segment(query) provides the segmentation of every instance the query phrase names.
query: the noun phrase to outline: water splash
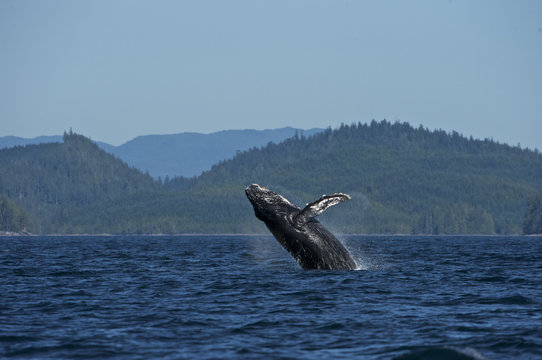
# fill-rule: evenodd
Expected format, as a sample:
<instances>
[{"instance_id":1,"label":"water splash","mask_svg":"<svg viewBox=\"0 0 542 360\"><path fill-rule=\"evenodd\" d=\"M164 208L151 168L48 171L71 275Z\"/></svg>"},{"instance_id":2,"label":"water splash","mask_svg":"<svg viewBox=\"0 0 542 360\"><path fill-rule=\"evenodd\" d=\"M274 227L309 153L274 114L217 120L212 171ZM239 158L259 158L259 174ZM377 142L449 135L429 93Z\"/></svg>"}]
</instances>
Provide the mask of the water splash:
<instances>
[{"instance_id":1,"label":"water splash","mask_svg":"<svg viewBox=\"0 0 542 360\"><path fill-rule=\"evenodd\" d=\"M371 259L366 256L359 253L354 253L349 249L348 249L353 259L356 264L356 268L354 270L358 271L359 270L367 271L372 270L378 269L379 267L380 266L374 264Z\"/></svg>"},{"instance_id":2,"label":"water splash","mask_svg":"<svg viewBox=\"0 0 542 360\"><path fill-rule=\"evenodd\" d=\"M358 241L352 241L348 236L344 235L342 236L338 236L339 241L343 244L350 254L352 258L356 264L355 270L371 271L372 270L379 270L386 267L382 261L382 260L366 254L360 246Z\"/></svg>"}]
</instances>

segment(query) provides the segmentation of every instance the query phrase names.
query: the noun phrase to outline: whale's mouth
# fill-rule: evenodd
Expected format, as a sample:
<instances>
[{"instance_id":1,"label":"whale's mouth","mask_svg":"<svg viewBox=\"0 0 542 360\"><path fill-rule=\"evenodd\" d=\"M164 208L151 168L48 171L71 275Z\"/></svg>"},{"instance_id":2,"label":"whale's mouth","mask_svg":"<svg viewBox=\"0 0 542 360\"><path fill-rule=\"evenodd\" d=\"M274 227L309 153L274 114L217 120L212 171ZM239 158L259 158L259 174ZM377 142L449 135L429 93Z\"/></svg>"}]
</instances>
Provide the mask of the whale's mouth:
<instances>
[{"instance_id":1,"label":"whale's mouth","mask_svg":"<svg viewBox=\"0 0 542 360\"><path fill-rule=\"evenodd\" d=\"M270 190L257 184L253 184L247 187L246 188L245 190L248 194L248 192L253 193L259 193L270 192Z\"/></svg>"},{"instance_id":2,"label":"whale's mouth","mask_svg":"<svg viewBox=\"0 0 542 360\"><path fill-rule=\"evenodd\" d=\"M250 201L254 204L254 201L260 201L264 200L270 196L272 194L273 194L270 190L263 187L257 184L253 184L251 185L246 187L245 189L245 193Z\"/></svg>"},{"instance_id":3,"label":"whale's mouth","mask_svg":"<svg viewBox=\"0 0 542 360\"><path fill-rule=\"evenodd\" d=\"M256 184L253 184L245 188L245 192L250 201L253 202L258 199L259 196L257 195L261 194L261 188L260 186Z\"/></svg>"},{"instance_id":4,"label":"whale's mouth","mask_svg":"<svg viewBox=\"0 0 542 360\"><path fill-rule=\"evenodd\" d=\"M253 184L245 188L245 192L254 209L257 218L265 222L271 218L273 218L294 210L299 210L299 208L291 203L284 197L268 189L257 184Z\"/></svg>"}]
</instances>

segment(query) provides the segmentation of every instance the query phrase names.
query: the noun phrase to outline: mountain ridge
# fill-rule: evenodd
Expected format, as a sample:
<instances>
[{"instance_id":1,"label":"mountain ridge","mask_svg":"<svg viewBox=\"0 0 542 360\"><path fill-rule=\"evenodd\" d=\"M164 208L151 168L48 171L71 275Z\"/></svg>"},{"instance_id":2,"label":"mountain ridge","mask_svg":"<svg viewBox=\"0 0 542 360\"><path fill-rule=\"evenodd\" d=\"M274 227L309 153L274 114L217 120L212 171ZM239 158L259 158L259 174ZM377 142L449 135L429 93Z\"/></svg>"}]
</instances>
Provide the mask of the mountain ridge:
<instances>
[{"instance_id":1,"label":"mountain ridge","mask_svg":"<svg viewBox=\"0 0 542 360\"><path fill-rule=\"evenodd\" d=\"M305 129L299 129L291 127L257 130L252 129L234 130L224 130L207 134L194 132L187 132L174 134L152 135L144 135L136 137L118 146L99 141L95 141L101 148L123 160L129 165L139 169L143 172L147 172L156 179L172 178L177 176L190 177L197 176L220 161L232 158L239 151L247 150L252 147L266 146L268 142L279 142L293 136L297 133L309 136L324 130L319 128ZM35 144L63 142L63 136L41 136L29 139L12 136L0 137L0 149Z\"/></svg>"},{"instance_id":2,"label":"mountain ridge","mask_svg":"<svg viewBox=\"0 0 542 360\"><path fill-rule=\"evenodd\" d=\"M136 137L119 147L110 149L110 152L121 158L131 165L143 170L147 170L155 178L165 179L167 177L171 178L176 176L191 177L197 176L220 161L233 158L238 151L243 151L253 147L265 146L270 142L279 142L295 135L296 132L312 134L323 130L321 129L313 129L303 130L290 127L276 129L256 130L249 129L241 130L225 130L208 134L194 133L185 133L166 135L149 135Z\"/></svg>"},{"instance_id":3,"label":"mountain ridge","mask_svg":"<svg viewBox=\"0 0 542 360\"><path fill-rule=\"evenodd\" d=\"M128 166L118 158L107 153L82 135L68 134L69 143L36 145L0 151L0 192L26 210L34 221L43 222L39 228L35 224L32 232L50 231L60 233L265 233L265 227L256 219L243 191L248 184L257 183L279 193L300 206L314 200L324 193L343 192L353 196L351 200L323 214L320 218L330 230L339 233L478 234L520 234L528 200L542 190L542 155L538 152L500 144L493 141L468 139L454 132L433 131L403 123L391 123L384 121L379 123L343 125L336 129L327 129L308 137L299 134L280 142L239 152L232 159L220 161L196 178L177 177L160 182Z\"/></svg>"}]
</instances>

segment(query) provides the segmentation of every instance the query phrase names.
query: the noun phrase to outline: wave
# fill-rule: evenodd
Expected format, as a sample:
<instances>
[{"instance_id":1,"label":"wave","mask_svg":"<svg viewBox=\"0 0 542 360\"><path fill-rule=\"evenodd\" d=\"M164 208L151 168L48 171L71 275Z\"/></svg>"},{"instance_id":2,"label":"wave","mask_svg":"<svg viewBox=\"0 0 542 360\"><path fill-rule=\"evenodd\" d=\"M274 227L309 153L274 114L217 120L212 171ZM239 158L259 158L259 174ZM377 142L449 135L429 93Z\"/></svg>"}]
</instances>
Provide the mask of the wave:
<instances>
[{"instance_id":1,"label":"wave","mask_svg":"<svg viewBox=\"0 0 542 360\"><path fill-rule=\"evenodd\" d=\"M482 360L486 358L473 348L464 348L464 349L452 347L430 347L428 348L418 349L412 350L407 353L395 357L394 360L431 360L435 359L448 360Z\"/></svg>"}]
</instances>

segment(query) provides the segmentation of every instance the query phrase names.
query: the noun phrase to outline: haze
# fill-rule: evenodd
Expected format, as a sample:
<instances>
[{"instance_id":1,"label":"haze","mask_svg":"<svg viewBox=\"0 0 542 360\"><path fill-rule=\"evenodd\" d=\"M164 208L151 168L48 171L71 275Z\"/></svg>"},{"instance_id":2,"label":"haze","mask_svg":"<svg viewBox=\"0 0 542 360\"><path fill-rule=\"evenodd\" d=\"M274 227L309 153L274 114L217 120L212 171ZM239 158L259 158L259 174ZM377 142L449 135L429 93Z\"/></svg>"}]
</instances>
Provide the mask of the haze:
<instances>
[{"instance_id":1,"label":"haze","mask_svg":"<svg viewBox=\"0 0 542 360\"><path fill-rule=\"evenodd\" d=\"M467 136L488 137L514 145L542 149L542 2L538 1L243 1L45 1L0 1L0 136L13 135L25 137L58 134L70 129L95 139L117 145L139 135L196 132L207 133L225 129L260 129L290 126L301 128L337 126L341 123L387 119L403 121L433 129L455 130Z\"/></svg>"}]
</instances>

